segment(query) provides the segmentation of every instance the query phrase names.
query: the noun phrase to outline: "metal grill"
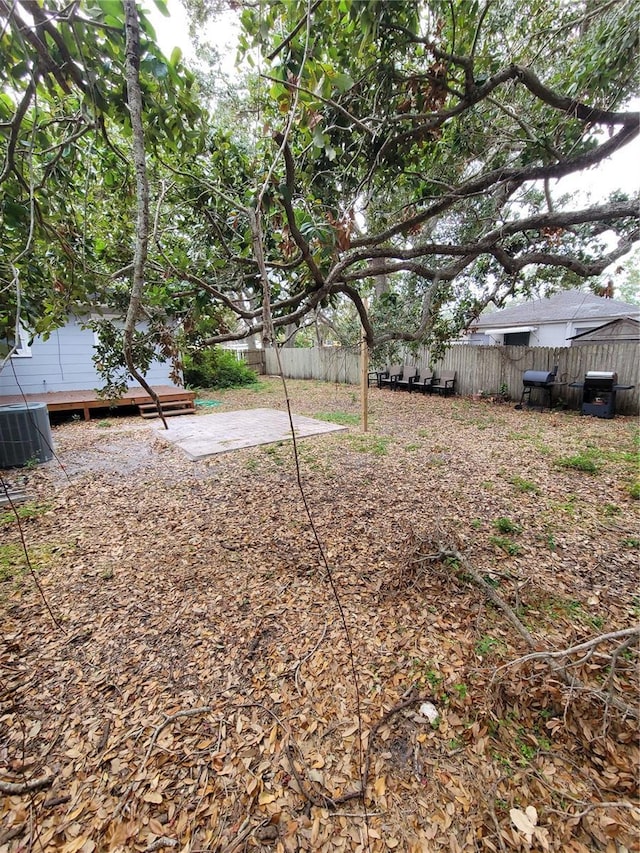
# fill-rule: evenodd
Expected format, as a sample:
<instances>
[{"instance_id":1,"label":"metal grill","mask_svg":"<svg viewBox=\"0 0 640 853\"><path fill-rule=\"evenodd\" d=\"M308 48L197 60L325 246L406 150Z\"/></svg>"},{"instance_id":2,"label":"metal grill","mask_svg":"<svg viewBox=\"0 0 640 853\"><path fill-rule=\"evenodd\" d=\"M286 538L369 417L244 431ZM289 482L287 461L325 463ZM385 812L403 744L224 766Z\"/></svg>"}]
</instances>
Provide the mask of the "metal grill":
<instances>
[{"instance_id":1,"label":"metal grill","mask_svg":"<svg viewBox=\"0 0 640 853\"><path fill-rule=\"evenodd\" d=\"M612 419L615 415L617 391L632 390L635 386L618 384L618 377L616 372L610 371L590 371L585 374L584 382L571 383L570 387L582 388L583 394L581 413L601 418Z\"/></svg>"},{"instance_id":2,"label":"metal grill","mask_svg":"<svg viewBox=\"0 0 640 853\"><path fill-rule=\"evenodd\" d=\"M552 394L556 381L558 366L556 365L552 371L525 370L523 374L523 388L520 401L516 408L522 409L525 403L529 406L532 406L531 396L532 389L539 389L541 393L540 409L543 410L545 401L550 409L551 408Z\"/></svg>"},{"instance_id":3,"label":"metal grill","mask_svg":"<svg viewBox=\"0 0 640 853\"><path fill-rule=\"evenodd\" d=\"M537 387L544 388L555 383L556 372L530 370L526 370L523 375L523 387Z\"/></svg>"}]
</instances>

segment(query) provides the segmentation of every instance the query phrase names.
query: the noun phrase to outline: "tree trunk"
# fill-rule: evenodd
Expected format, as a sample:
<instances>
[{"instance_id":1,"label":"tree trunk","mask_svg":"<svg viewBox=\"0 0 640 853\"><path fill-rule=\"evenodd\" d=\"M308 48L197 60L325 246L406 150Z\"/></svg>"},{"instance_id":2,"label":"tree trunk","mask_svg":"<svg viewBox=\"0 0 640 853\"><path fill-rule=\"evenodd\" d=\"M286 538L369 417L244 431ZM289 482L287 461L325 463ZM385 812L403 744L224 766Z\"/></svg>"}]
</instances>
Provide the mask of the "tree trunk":
<instances>
[{"instance_id":1,"label":"tree trunk","mask_svg":"<svg viewBox=\"0 0 640 853\"><path fill-rule=\"evenodd\" d=\"M386 259L382 258L372 259L371 266L380 270L380 272L374 276L375 297L378 298L389 290L389 286L388 277L385 271Z\"/></svg>"},{"instance_id":2,"label":"tree trunk","mask_svg":"<svg viewBox=\"0 0 640 853\"><path fill-rule=\"evenodd\" d=\"M262 339L264 348L274 345L274 331L271 311L270 288L264 257L262 228L260 211L248 210L252 238L253 254L258 266L263 292L262 306L263 310L263 332Z\"/></svg>"},{"instance_id":3,"label":"tree trunk","mask_svg":"<svg viewBox=\"0 0 640 853\"><path fill-rule=\"evenodd\" d=\"M252 306L250 295L244 290L240 290L238 293L238 298L242 301L243 305L247 310L251 310L251 304ZM250 335L247 339L247 347L249 351L257 351L257 344L256 335Z\"/></svg>"},{"instance_id":4,"label":"tree trunk","mask_svg":"<svg viewBox=\"0 0 640 853\"><path fill-rule=\"evenodd\" d=\"M292 323L293 324L288 324L283 327L284 333L284 341L282 345L283 348L294 348L295 346L296 336L299 329L298 324Z\"/></svg>"},{"instance_id":5,"label":"tree trunk","mask_svg":"<svg viewBox=\"0 0 640 853\"><path fill-rule=\"evenodd\" d=\"M127 88L127 96L133 136L133 154L136 177L136 190L137 210L132 285L129 304L124 326L124 356L129 372L140 384L154 401L165 428L169 428L163 413L160 401L156 393L139 372L134 362L133 349L136 322L139 318L141 312L145 277L145 265L147 257L149 233L149 190L147 176L143 126L142 121L142 100L139 79L140 47L140 33L135 0L125 0L124 5L125 15L126 45L125 69Z\"/></svg>"}]
</instances>

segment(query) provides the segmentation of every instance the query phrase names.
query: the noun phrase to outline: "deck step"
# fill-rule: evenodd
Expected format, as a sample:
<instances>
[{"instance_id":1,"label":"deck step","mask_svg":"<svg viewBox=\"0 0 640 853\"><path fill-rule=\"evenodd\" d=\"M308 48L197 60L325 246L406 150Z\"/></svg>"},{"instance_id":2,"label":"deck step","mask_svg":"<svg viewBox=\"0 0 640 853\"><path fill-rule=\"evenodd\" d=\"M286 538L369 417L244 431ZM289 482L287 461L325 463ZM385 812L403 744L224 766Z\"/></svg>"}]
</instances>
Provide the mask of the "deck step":
<instances>
[{"instance_id":1,"label":"deck step","mask_svg":"<svg viewBox=\"0 0 640 853\"><path fill-rule=\"evenodd\" d=\"M161 401L162 409L164 416L168 416L188 414L195 414L196 410L192 400L184 399L176 400ZM144 418L155 418L159 417L156 404L152 402L138 405L140 415Z\"/></svg>"},{"instance_id":2,"label":"deck step","mask_svg":"<svg viewBox=\"0 0 640 853\"><path fill-rule=\"evenodd\" d=\"M188 399L180 399L176 400L161 400L161 404L163 408L180 408L185 406L189 406L193 407L193 401ZM147 402L138 404L139 409L144 411L155 410L157 407L155 402Z\"/></svg>"}]
</instances>

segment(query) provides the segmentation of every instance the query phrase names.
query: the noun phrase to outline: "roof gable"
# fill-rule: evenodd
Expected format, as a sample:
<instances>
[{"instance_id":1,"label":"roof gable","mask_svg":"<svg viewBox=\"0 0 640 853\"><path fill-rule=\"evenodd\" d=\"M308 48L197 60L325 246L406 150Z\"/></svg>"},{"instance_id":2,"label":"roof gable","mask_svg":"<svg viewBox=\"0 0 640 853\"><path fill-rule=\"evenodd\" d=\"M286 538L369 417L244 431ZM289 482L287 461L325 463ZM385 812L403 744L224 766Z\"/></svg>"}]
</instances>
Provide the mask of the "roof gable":
<instances>
[{"instance_id":1,"label":"roof gable","mask_svg":"<svg viewBox=\"0 0 640 853\"><path fill-rule=\"evenodd\" d=\"M472 325L474 329L492 328L498 325L513 326L560 322L569 320L588 321L608 320L626 316L640 317L640 306L632 305L618 300L608 299L580 291L571 290L559 293L549 298L532 300L522 304L480 316Z\"/></svg>"},{"instance_id":2,"label":"roof gable","mask_svg":"<svg viewBox=\"0 0 640 853\"><path fill-rule=\"evenodd\" d=\"M609 321L598 327L584 331L567 339L575 342L582 341L587 341L610 340L614 341L629 340L640 341L640 320L635 319L627 316Z\"/></svg>"}]
</instances>

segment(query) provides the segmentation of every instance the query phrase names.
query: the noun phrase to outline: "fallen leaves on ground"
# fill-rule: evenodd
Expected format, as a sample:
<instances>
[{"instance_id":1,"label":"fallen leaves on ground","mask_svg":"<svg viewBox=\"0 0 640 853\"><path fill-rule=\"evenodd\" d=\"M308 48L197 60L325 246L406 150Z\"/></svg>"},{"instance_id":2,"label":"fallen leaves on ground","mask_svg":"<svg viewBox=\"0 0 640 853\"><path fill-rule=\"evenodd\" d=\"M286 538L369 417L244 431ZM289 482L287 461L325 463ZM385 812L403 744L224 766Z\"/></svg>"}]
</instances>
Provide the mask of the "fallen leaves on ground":
<instances>
[{"instance_id":1,"label":"fallen leaves on ground","mask_svg":"<svg viewBox=\"0 0 640 853\"><path fill-rule=\"evenodd\" d=\"M2 780L16 783L52 776L49 788L3 798L0 851L241 851L405 851L528 850L573 851L638 849L637 724L586 695L572 693L543 662L497 669L529 651L498 610L446 560L434 561L424 543L453 545L500 591L544 649L560 649L637 622L638 503L630 498L638 427L632 419L601 420L473 402L371 390L371 433L348 432L299 441L301 478L348 625L359 687L359 720L349 644L298 490L291 442L253 448L194 463L163 443L137 418L60 425L53 431L59 460L32 471L6 472L8 479L23 478L36 506L20 520L49 606L63 627L56 629L28 572L2 583ZM294 413L359 413L354 388L311 382L289 382ZM581 680L637 701L637 649L625 648L611 677L597 651L575 669ZM266 379L259 389L218 393L221 409L285 406L280 383ZM560 467L556 460L582 452L600 455L597 475ZM365 756L370 757L366 806L356 797ZM18 524L2 519L3 544L20 544Z\"/></svg>"}]
</instances>

